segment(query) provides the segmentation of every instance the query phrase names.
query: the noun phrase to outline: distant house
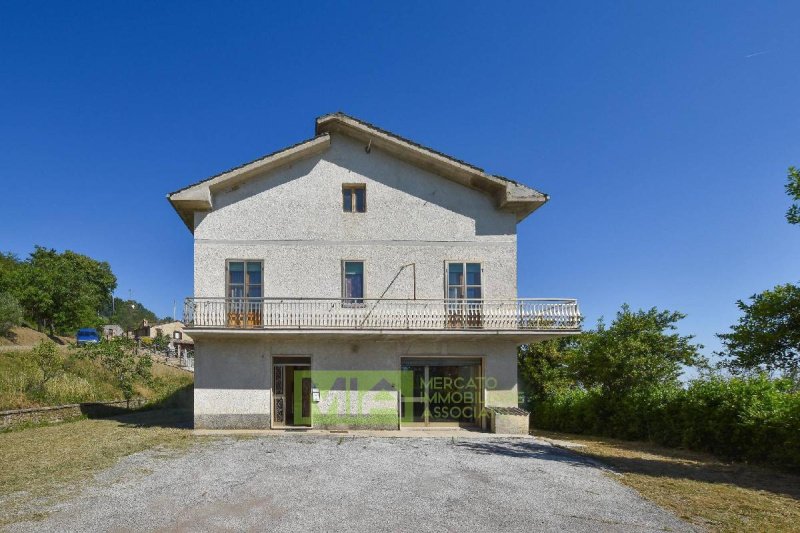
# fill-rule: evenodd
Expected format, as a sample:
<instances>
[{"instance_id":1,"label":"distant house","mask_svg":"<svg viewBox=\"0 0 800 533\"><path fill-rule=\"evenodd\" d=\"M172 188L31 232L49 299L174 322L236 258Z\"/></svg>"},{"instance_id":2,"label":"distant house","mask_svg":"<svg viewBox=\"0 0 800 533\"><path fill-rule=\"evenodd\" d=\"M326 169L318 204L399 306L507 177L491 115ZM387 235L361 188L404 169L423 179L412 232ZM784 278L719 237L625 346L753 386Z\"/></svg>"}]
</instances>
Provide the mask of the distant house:
<instances>
[{"instance_id":1,"label":"distant house","mask_svg":"<svg viewBox=\"0 0 800 533\"><path fill-rule=\"evenodd\" d=\"M184 324L179 321L175 321L159 324L150 325L145 318L139 327L134 330L134 337L138 339L147 338L153 339L162 336L167 336L170 340L168 345L168 349L179 357L185 356L186 351L194 349L194 340L184 332Z\"/></svg>"},{"instance_id":2,"label":"distant house","mask_svg":"<svg viewBox=\"0 0 800 533\"><path fill-rule=\"evenodd\" d=\"M102 334L105 339L110 339L115 337L119 337L124 335L124 331L120 325L115 324L102 325Z\"/></svg>"}]
</instances>

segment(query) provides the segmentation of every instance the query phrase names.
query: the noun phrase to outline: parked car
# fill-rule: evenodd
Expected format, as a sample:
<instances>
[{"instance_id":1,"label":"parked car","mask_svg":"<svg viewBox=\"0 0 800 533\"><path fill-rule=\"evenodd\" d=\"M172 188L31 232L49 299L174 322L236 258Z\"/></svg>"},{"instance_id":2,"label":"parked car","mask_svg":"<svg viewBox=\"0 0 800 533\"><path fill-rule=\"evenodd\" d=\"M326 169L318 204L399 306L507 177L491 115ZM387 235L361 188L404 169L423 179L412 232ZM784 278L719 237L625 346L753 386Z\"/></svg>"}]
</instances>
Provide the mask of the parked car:
<instances>
[{"instance_id":1,"label":"parked car","mask_svg":"<svg viewBox=\"0 0 800 533\"><path fill-rule=\"evenodd\" d=\"M76 341L77 345L92 344L100 342L100 338L95 328L82 328L77 331L76 337Z\"/></svg>"}]
</instances>

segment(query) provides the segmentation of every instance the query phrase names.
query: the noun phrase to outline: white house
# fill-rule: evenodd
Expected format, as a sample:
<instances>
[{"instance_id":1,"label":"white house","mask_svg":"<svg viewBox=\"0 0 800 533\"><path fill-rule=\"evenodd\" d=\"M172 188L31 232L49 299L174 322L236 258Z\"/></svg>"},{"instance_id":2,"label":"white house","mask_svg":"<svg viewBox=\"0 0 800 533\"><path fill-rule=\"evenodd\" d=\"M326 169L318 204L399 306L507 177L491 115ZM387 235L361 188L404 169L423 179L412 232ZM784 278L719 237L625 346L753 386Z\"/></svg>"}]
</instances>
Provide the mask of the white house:
<instances>
[{"instance_id":1,"label":"white house","mask_svg":"<svg viewBox=\"0 0 800 533\"><path fill-rule=\"evenodd\" d=\"M517 408L517 345L579 332L580 317L577 302L571 299L519 299L517 293L517 224L549 200L545 194L425 147L350 116L338 113L318 117L314 137L169 194L169 200L194 236L194 296L186 299L184 323L195 342L195 388L194 421L197 428L263 428L302 425L323 428L357 427L395 429L406 426L471 425L486 427L487 408Z\"/></svg>"}]
</instances>

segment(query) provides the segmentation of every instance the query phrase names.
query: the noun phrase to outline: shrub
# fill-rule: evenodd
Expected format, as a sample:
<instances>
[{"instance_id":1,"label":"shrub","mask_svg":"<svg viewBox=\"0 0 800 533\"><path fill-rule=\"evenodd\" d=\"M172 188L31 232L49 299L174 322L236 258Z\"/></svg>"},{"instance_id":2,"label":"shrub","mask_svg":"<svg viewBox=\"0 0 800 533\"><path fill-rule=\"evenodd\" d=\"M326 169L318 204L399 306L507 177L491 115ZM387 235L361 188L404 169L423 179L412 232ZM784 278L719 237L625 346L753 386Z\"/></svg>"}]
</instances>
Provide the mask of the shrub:
<instances>
[{"instance_id":1,"label":"shrub","mask_svg":"<svg viewBox=\"0 0 800 533\"><path fill-rule=\"evenodd\" d=\"M646 440L667 446L680 447L711 453L726 459L767 463L800 470L800 392L793 390L791 380L756 376L723 379L718 377L692 381L686 389L668 384L632 391L623 396L604 396L599 389L572 389L555 393L550 397L531 405L533 425L538 428L577 433L595 434L630 440Z\"/></svg>"}]
</instances>

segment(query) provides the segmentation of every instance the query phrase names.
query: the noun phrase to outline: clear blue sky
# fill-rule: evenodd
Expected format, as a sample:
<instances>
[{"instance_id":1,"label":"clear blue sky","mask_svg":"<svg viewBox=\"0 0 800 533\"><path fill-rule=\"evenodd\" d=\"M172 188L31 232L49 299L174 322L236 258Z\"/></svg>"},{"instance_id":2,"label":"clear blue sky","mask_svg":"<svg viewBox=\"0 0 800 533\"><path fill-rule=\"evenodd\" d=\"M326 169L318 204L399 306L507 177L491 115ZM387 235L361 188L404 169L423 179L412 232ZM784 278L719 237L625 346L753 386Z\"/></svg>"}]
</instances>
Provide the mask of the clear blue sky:
<instances>
[{"instance_id":1,"label":"clear blue sky","mask_svg":"<svg viewBox=\"0 0 800 533\"><path fill-rule=\"evenodd\" d=\"M712 349L718 346L713 334L725 330L739 316L734 301L771 286L800 279L800 228L787 225L782 215L790 203L783 190L787 166L800 164L800 2L683 2L485 3L395 2L391 9L373 3L338 5L242 3L99 2L19 3L0 6L0 249L25 256L36 244L81 252L110 262L119 280L118 297L131 295L163 316L192 291L192 237L164 198L167 192L313 135L313 117L338 109L548 193L553 200L519 227L519 295L524 296L575 296L592 326L600 315L610 317L621 304L682 310L689 315L681 327Z\"/></svg>"}]
</instances>

